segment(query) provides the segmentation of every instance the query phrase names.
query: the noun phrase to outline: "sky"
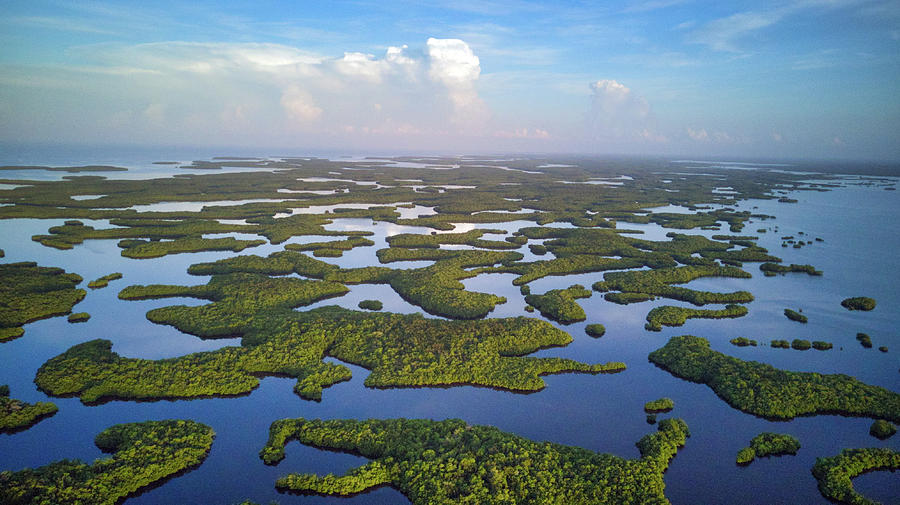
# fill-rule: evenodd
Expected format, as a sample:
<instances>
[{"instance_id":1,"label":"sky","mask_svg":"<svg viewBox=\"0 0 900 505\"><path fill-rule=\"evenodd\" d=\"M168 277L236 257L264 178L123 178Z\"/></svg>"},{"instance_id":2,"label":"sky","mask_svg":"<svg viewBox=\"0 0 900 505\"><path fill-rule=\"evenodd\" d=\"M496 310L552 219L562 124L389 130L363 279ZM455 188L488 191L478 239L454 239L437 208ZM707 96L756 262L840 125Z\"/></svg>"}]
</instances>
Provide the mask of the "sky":
<instances>
[{"instance_id":1,"label":"sky","mask_svg":"<svg viewBox=\"0 0 900 505\"><path fill-rule=\"evenodd\" d=\"M266 150L282 147L354 151L461 153L500 152L900 160L900 0L821 0L747 1L633 0L620 2L502 0L173 2L7 1L0 2L0 145L33 144L242 147Z\"/></svg>"}]
</instances>

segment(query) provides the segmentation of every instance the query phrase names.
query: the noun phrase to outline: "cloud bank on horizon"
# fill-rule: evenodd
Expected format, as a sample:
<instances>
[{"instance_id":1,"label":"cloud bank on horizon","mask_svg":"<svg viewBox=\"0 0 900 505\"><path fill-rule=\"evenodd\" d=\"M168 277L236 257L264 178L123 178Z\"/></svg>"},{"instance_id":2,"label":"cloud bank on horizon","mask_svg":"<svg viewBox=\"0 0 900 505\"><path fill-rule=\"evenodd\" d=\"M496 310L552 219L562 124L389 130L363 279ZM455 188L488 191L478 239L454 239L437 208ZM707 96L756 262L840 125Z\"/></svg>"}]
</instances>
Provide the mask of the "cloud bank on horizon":
<instances>
[{"instance_id":1,"label":"cloud bank on horizon","mask_svg":"<svg viewBox=\"0 0 900 505\"><path fill-rule=\"evenodd\" d=\"M330 8L275 4L270 10L188 6L179 2L163 2L151 8L139 3L87 3L75 5L38 2L0 7L0 114L0 142L277 147L475 152L492 151L721 155L900 159L900 92L900 2L869 0L804 0L704 5L687 0L637 0L606 7L586 7L581 2L547 3L520 0L391 4L336 3Z\"/></svg>"}]
</instances>

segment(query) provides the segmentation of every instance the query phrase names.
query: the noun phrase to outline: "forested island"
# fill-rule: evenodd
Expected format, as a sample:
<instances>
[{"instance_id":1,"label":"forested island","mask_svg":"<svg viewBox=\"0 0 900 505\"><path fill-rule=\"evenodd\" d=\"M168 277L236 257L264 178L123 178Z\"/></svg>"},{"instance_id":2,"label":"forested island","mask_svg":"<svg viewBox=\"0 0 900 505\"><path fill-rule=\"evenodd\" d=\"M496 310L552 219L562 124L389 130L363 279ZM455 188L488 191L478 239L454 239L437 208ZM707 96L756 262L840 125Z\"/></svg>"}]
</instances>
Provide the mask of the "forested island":
<instances>
[{"instance_id":1,"label":"forested island","mask_svg":"<svg viewBox=\"0 0 900 505\"><path fill-rule=\"evenodd\" d=\"M668 419L659 423L658 431L637 441L641 459L624 459L608 454L600 454L580 448L532 441L486 426L471 426L460 420L433 421L400 419L363 421L286 419L273 423L267 443L259 455L268 464L276 464L285 457L285 445L292 440L318 447L361 454L372 461L341 476L327 475L289 474L275 483L280 488L293 491L345 496L357 494L382 485L396 487L415 504L493 503L666 503L662 474L678 450L690 435L686 424L681 419Z\"/></svg>"},{"instance_id":2,"label":"forested island","mask_svg":"<svg viewBox=\"0 0 900 505\"><path fill-rule=\"evenodd\" d=\"M662 475L688 436L687 422L723 415L716 408L694 410L695 400L673 385L713 390L721 407L772 420L841 414L875 420L861 435L872 443L890 445L900 417L898 393L831 370L849 371L843 354L864 353L874 370L891 357L861 349L873 347L870 331L886 353L889 336L874 313L844 313L835 294L816 304L792 295L802 283L833 289L833 263L801 254L842 243L837 235L824 245L774 256L781 234L813 243L804 232L779 228L768 202L788 201L787 192L826 192L854 182L823 174L821 181L782 169L735 170L655 161L636 169L627 161L405 157L343 160L305 158L220 158L170 166L185 173L156 179L107 179L99 175L71 175L60 181L1 181L0 223L29 223L28 250L4 242L2 253L14 259L0 266L0 343L33 352L22 371L8 369L18 401L0 387L0 428L11 437L37 434L56 442L63 429L84 432L85 412L117 411L113 401L169 400L152 406L177 418L192 405L247 404L233 416L266 416L275 403L327 409L332 420L285 419L273 422L260 464L275 464L291 451L288 441L364 456L372 460L340 476L293 472L271 483L274 490L343 497L389 485L415 503L667 503ZM3 503L115 503L202 464L211 446L216 422L151 421L114 426L98 435L96 445L113 456L89 464L69 459L28 470L9 462L0 477ZM810 474L783 476L833 499L864 504L849 480L863 471L896 468L895 453L882 446L820 459ZM797 453L801 443L791 436L738 426L733 433L750 445L718 452L696 445L708 460L736 473L756 457ZM632 401L640 429L658 429L640 439L633 455L601 447L621 429L607 416L631 416L618 406ZM118 314L147 314L130 341ZM830 307L860 326L817 334L834 320ZM498 405L510 421L502 429L451 418L479 415L499 426ZM874 310L875 298L854 297L840 304L853 311ZM803 437L803 453L822 457L821 440ZM106 254L104 265L78 261L89 254ZM19 432L58 411L47 395L65 411L24 433ZM706 337L670 336L679 325ZM752 333L770 314L771 333ZM33 322L37 338L17 340ZM158 331L166 345L148 352ZM549 414L560 422L541 432ZM677 404L682 421L665 415ZM632 365L647 359L659 368Z\"/></svg>"}]
</instances>

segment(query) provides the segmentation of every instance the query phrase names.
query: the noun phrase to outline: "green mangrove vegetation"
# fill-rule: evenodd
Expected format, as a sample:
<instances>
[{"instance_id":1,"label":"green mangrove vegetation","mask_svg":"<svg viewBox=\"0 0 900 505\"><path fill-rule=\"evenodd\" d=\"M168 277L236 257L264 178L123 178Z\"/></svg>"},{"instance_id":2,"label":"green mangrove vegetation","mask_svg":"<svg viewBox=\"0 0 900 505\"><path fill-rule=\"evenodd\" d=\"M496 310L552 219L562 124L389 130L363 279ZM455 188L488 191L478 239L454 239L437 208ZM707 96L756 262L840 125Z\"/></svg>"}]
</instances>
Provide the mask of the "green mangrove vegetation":
<instances>
[{"instance_id":1,"label":"green mangrove vegetation","mask_svg":"<svg viewBox=\"0 0 900 505\"><path fill-rule=\"evenodd\" d=\"M797 350L808 350L811 348L811 344L808 340L802 339L794 339L791 343L791 348Z\"/></svg>"},{"instance_id":2,"label":"green mangrove vegetation","mask_svg":"<svg viewBox=\"0 0 900 505\"><path fill-rule=\"evenodd\" d=\"M779 274L783 274L792 272L805 273L812 276L822 276L823 272L810 265L806 264L800 265L796 264L784 265L780 265L775 263L767 262L760 265L760 270L764 272L764 275L770 277Z\"/></svg>"},{"instance_id":3,"label":"green mangrove vegetation","mask_svg":"<svg viewBox=\"0 0 900 505\"><path fill-rule=\"evenodd\" d=\"M624 370L622 363L592 364L527 354L571 342L571 337L545 321L523 318L482 320L505 298L465 289L465 280L496 272L520 287L547 276L607 271L599 287L609 301L628 303L664 297L697 305L745 303L754 299L745 291L715 294L678 285L704 276L749 278L741 262L763 262L762 273L818 272L809 265L784 265L748 235L703 236L672 232L663 240L648 240L626 223L654 223L672 230L731 229L733 233L768 216L705 204L733 205L740 198L772 198L777 192L806 189L805 176L768 170L726 172L727 183L687 166L685 177L673 176L674 165L652 161L615 187L585 183L621 175L631 162L596 163L566 158L564 166L537 159L409 158L395 160L457 167L447 171L392 165L385 160L333 161L313 158L217 159L186 164L192 169L250 168L253 172L216 173L150 180L110 180L82 175L62 181L33 181L0 191L0 219L66 220L31 239L46 246L68 251L89 240L116 240L124 258L145 258L203 250L237 251L264 243L281 244L295 237L328 237L304 244L289 244L267 257L241 256L190 266L189 274L211 276L200 286L129 286L119 294L122 299L191 297L209 301L199 306L174 305L149 311L148 319L205 338L241 337L241 344L162 360L133 359L113 352L110 340L83 342L46 362L35 379L41 389L56 396L76 395L86 403L115 399L169 399L248 394L268 374L294 378L296 392L305 399L320 399L324 388L350 377L350 369L331 358L368 369L368 387L401 387L475 385L527 392L544 388L543 374L570 372L598 373ZM623 502L664 503L662 472L687 433L680 421L665 420L639 444L643 458L632 461L580 449L528 441L491 428L466 426L461 421L286 423L287 438L370 455L376 461L341 477L290 476L278 485L304 492L347 494L385 483L399 489L414 502L535 503ZM348 292L348 284L383 284L430 314L462 321L325 308L302 312L295 309ZM10 310L0 297L0 339L20 335L27 318L71 313L60 295ZM370 226L391 230L391 225L426 227L451 233L393 235L376 254L382 265L347 268L316 259L373 252ZM564 321L585 319L576 300L591 293L585 289L551 290L541 295L523 291L545 313ZM681 324L688 317L737 317L747 308L730 305L716 312L665 306L648 313L648 325ZM142 464L91 491L98 502L152 466ZM50 478L74 488L95 466L72 464ZM114 458L142 457L147 451L124 445ZM647 211L669 205L683 206L696 214ZM4 276L0 293L27 284ZM427 266L388 268L392 262L427 261ZM767 388L756 389L734 384L744 394L771 395ZM595 323L584 330L596 339L605 329ZM478 223L520 231L468 229ZM524 262L523 246L544 257ZM716 188L727 184L740 196L717 194ZM112 278L106 275L88 285L97 290ZM366 300L359 307L375 311L378 300ZM21 312L20 322L9 322L9 312ZM76 501L54 495L44 502ZM239 240L226 234L267 240ZM77 281L65 288L77 293Z\"/></svg>"},{"instance_id":4,"label":"green mangrove vegetation","mask_svg":"<svg viewBox=\"0 0 900 505\"><path fill-rule=\"evenodd\" d=\"M658 413L671 411L674 407L674 401L670 398L665 397L655 400L644 403L644 411L648 413Z\"/></svg>"},{"instance_id":5,"label":"green mangrove vegetation","mask_svg":"<svg viewBox=\"0 0 900 505\"><path fill-rule=\"evenodd\" d=\"M298 251L312 251L314 256L321 257L338 257L342 256L344 252L357 247L367 247L376 244L372 241L363 237L353 237L344 240L321 242L314 242L299 244L287 244L283 247L287 250Z\"/></svg>"},{"instance_id":6,"label":"green mangrove vegetation","mask_svg":"<svg viewBox=\"0 0 900 505\"><path fill-rule=\"evenodd\" d=\"M482 318L492 311L497 304L505 303L505 298L491 294L468 291L460 281L478 275L472 268L508 263L522 258L521 253L472 250L458 250L429 266L415 269L392 269L384 267L367 267L346 269L315 259L294 251L283 251L274 253L265 258L257 256L240 256L213 262L192 265L187 272L197 275L238 272L264 273L270 275L281 275L293 273L309 277L348 284L369 283L387 283L404 299L432 314L455 319L475 319Z\"/></svg>"},{"instance_id":7,"label":"green mangrove vegetation","mask_svg":"<svg viewBox=\"0 0 900 505\"><path fill-rule=\"evenodd\" d=\"M91 317L89 313L85 312L81 312L77 313L73 313L68 316L68 322L73 323L79 323L88 321Z\"/></svg>"},{"instance_id":8,"label":"green mangrove vegetation","mask_svg":"<svg viewBox=\"0 0 900 505\"><path fill-rule=\"evenodd\" d=\"M8 384L0 386L0 433L7 433L27 429L41 420L54 414L58 411L58 407L54 404L49 402L38 402L34 404L29 404L19 400L10 398L10 392Z\"/></svg>"},{"instance_id":9,"label":"green mangrove vegetation","mask_svg":"<svg viewBox=\"0 0 900 505\"><path fill-rule=\"evenodd\" d=\"M867 448L863 449L845 449L837 456L817 458L816 462L812 469L812 473L818 483L818 488L823 496L836 502L852 505L879 505L875 501L868 499L854 490L852 483L852 478L870 471L887 470L894 471L900 469L900 452L885 448Z\"/></svg>"},{"instance_id":10,"label":"green mangrove vegetation","mask_svg":"<svg viewBox=\"0 0 900 505\"><path fill-rule=\"evenodd\" d=\"M856 336L856 340L860 342L861 346L865 348L872 348L873 344L871 338L868 334L860 332Z\"/></svg>"},{"instance_id":11,"label":"green mangrove vegetation","mask_svg":"<svg viewBox=\"0 0 900 505\"><path fill-rule=\"evenodd\" d=\"M226 251L239 252L247 248L265 244L266 240L241 240L230 237L212 239L189 237L170 240L152 240L132 245L123 249L120 255L134 259L148 259L161 257L171 254L188 253L204 251Z\"/></svg>"},{"instance_id":12,"label":"green mangrove vegetation","mask_svg":"<svg viewBox=\"0 0 900 505\"><path fill-rule=\"evenodd\" d=\"M874 309L876 305L876 300L869 297L852 297L842 300L841 305L849 310L854 310L869 311Z\"/></svg>"},{"instance_id":13,"label":"green mangrove vegetation","mask_svg":"<svg viewBox=\"0 0 900 505\"><path fill-rule=\"evenodd\" d=\"M588 324L585 328L585 332L590 336L594 338L599 338L604 335L606 330L604 324L594 323L592 324Z\"/></svg>"},{"instance_id":14,"label":"green mangrove vegetation","mask_svg":"<svg viewBox=\"0 0 900 505\"><path fill-rule=\"evenodd\" d=\"M115 280L121 279L123 276L123 274L117 272L103 276L88 283L88 287L92 289L100 289L108 286L109 282Z\"/></svg>"},{"instance_id":15,"label":"green mangrove vegetation","mask_svg":"<svg viewBox=\"0 0 900 505\"><path fill-rule=\"evenodd\" d=\"M790 419L798 416L822 414L840 414L884 419L896 422L900 419L900 395L883 388L866 384L844 374L823 374L780 370L770 365L753 361L745 361L711 350L707 339L686 335L671 338L667 344L648 355L651 362L680 378L707 385L721 398L733 407L748 413L773 419Z\"/></svg>"},{"instance_id":16,"label":"green mangrove vegetation","mask_svg":"<svg viewBox=\"0 0 900 505\"><path fill-rule=\"evenodd\" d=\"M351 377L347 367L322 361L327 355L371 370L364 384L373 387L445 386L467 384L521 391L536 391L545 387L540 375L569 372L595 373L623 371L626 365L618 362L590 365L563 358L533 358L524 356L545 347L568 345L572 336L543 321L526 318L491 319L479 321L447 321L424 318L420 315L357 312L330 306L303 313L288 309L296 300L279 298L269 303L267 298L226 304L217 303L196 307L173 306L154 310L147 314L154 322L171 325L204 338L243 335L243 345L162 360L127 359L111 351L111 342L99 339L75 346L44 364L38 371L35 382L43 390L53 395L78 395L85 404L110 399L140 399L185 398L248 393L259 384L259 376L275 374L298 378L295 390L302 398L320 400L323 388ZM128 296L141 294L137 289Z\"/></svg>"},{"instance_id":17,"label":"green mangrove vegetation","mask_svg":"<svg viewBox=\"0 0 900 505\"><path fill-rule=\"evenodd\" d=\"M734 345L740 347L753 346L757 346L757 341L753 339L749 339L745 337L737 337L730 340L729 342Z\"/></svg>"},{"instance_id":18,"label":"green mangrove vegetation","mask_svg":"<svg viewBox=\"0 0 900 505\"><path fill-rule=\"evenodd\" d=\"M791 345L787 340L779 339L775 339L771 340L770 345L773 348L777 348L788 349L792 346Z\"/></svg>"},{"instance_id":19,"label":"green mangrove vegetation","mask_svg":"<svg viewBox=\"0 0 900 505\"><path fill-rule=\"evenodd\" d=\"M388 244L393 248L437 248L443 244L450 244L467 245L478 248L493 249L517 249L522 245L507 241L497 241L480 239L485 234L506 234L504 230L476 229L461 233L419 234L399 234L387 237Z\"/></svg>"},{"instance_id":20,"label":"green mangrove vegetation","mask_svg":"<svg viewBox=\"0 0 900 505\"><path fill-rule=\"evenodd\" d=\"M112 453L111 457L99 459L90 465L77 460L62 460L39 468L0 472L0 502L10 505L65 503L92 505L112 505L152 484L161 482L202 463L210 450L215 434L210 427L193 421L179 420L167 420L114 425L100 433L95 439L96 446L105 452Z\"/></svg>"},{"instance_id":21,"label":"green mangrove vegetation","mask_svg":"<svg viewBox=\"0 0 900 505\"><path fill-rule=\"evenodd\" d=\"M730 293L716 293L673 286L671 284L685 283L701 277L721 277L750 278L750 274L736 267L724 266L683 266L680 267L633 271L613 272L604 274L604 280L593 284L593 289L600 292L613 291L621 291L621 293L606 293L605 299L618 303L626 304L647 299L657 296L690 302L699 306L711 303L745 303L753 300L752 294L746 291Z\"/></svg>"},{"instance_id":22,"label":"green mangrove vegetation","mask_svg":"<svg viewBox=\"0 0 900 505\"><path fill-rule=\"evenodd\" d=\"M756 457L764 457L786 455L795 455L801 446L799 440L790 435L764 432L752 438L749 446L739 450L736 460L737 464L742 465L749 465Z\"/></svg>"},{"instance_id":23,"label":"green mangrove vegetation","mask_svg":"<svg viewBox=\"0 0 900 505\"><path fill-rule=\"evenodd\" d=\"M784 315L790 320L802 323L808 323L808 318L804 315L799 312L786 308L784 311Z\"/></svg>"},{"instance_id":24,"label":"green mangrove vegetation","mask_svg":"<svg viewBox=\"0 0 900 505\"><path fill-rule=\"evenodd\" d=\"M367 310L378 311L382 310L383 306L382 302L378 300L363 300L359 302L358 307L361 309Z\"/></svg>"},{"instance_id":25,"label":"green mangrove vegetation","mask_svg":"<svg viewBox=\"0 0 900 505\"><path fill-rule=\"evenodd\" d=\"M833 348L833 344L829 342L821 341L813 341L812 343L812 347L817 350L823 351L825 350L829 350Z\"/></svg>"},{"instance_id":26,"label":"green mangrove vegetation","mask_svg":"<svg viewBox=\"0 0 900 505\"><path fill-rule=\"evenodd\" d=\"M592 292L577 284L564 289L551 290L542 295L530 294L525 296L525 302L534 307L544 316L564 324L569 324L587 319L583 308L574 300L591 297Z\"/></svg>"},{"instance_id":27,"label":"green mangrove vegetation","mask_svg":"<svg viewBox=\"0 0 900 505\"><path fill-rule=\"evenodd\" d=\"M742 317L748 313L748 309L743 306L733 304L729 304L723 309L712 310L687 308L674 306L663 306L657 307L651 310L646 317L647 321L645 328L651 331L661 331L663 325L668 326L680 326L684 324L688 318L700 318L713 319Z\"/></svg>"},{"instance_id":28,"label":"green mangrove vegetation","mask_svg":"<svg viewBox=\"0 0 900 505\"><path fill-rule=\"evenodd\" d=\"M869 432L872 436L882 440L889 438L895 434L897 430L896 426L890 422L882 419L878 419L871 424Z\"/></svg>"},{"instance_id":29,"label":"green mangrove vegetation","mask_svg":"<svg viewBox=\"0 0 900 505\"><path fill-rule=\"evenodd\" d=\"M85 290L75 288L83 279L79 275L65 272L62 268L36 266L34 262L0 264L0 342L24 335L23 325L40 319L64 315L71 312L73 306L82 300L86 294Z\"/></svg>"},{"instance_id":30,"label":"green mangrove vegetation","mask_svg":"<svg viewBox=\"0 0 900 505\"><path fill-rule=\"evenodd\" d=\"M276 482L277 488L297 492L344 496L360 493L385 484L396 488L415 504L587 503L669 503L664 494L663 471L690 434L686 425L681 419L666 419L659 423L657 432L645 436L637 444L642 458L631 460L574 447L545 442L536 442L487 426L472 426L455 419L440 421L395 419L389 420L327 420L283 419L272 424L267 444L259 453L266 464L276 464L285 457L285 445L292 440L316 447L358 454L373 460L342 475L289 474Z\"/></svg>"}]
</instances>

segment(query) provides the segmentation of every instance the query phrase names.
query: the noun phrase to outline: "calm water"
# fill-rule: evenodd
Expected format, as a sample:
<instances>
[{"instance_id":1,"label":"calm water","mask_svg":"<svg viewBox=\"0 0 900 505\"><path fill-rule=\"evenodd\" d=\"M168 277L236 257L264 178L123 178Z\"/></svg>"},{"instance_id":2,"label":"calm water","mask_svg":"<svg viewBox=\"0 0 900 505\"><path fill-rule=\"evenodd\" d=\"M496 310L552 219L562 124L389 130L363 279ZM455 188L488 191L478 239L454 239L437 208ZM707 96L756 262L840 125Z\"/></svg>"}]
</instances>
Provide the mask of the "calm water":
<instances>
[{"instance_id":1,"label":"calm water","mask_svg":"<svg viewBox=\"0 0 900 505\"><path fill-rule=\"evenodd\" d=\"M772 503L779 504L825 503L809 471L817 457L837 454L843 447L900 447L900 435L884 442L867 435L871 420L826 415L776 423L744 414L723 403L707 387L682 381L648 363L647 355L674 335L695 334L709 339L713 348L738 357L766 362L785 369L850 374L866 382L900 391L900 339L898 332L900 241L894 219L900 207L899 192L855 185L827 193L794 192L799 204L781 204L774 201L746 201L737 207L778 217L747 225L743 234L770 227L758 242L787 263L811 263L826 273L822 278L798 274L766 278L753 263L745 265L753 279L699 279L688 286L719 291L747 290L756 295L748 316L732 320L690 320L683 326L656 333L643 330L646 313L656 305L680 303L668 300L621 306L604 301L599 294L581 301L589 320L562 327L575 338L571 346L538 352L537 356L562 356L590 362L625 361L629 370L615 375L562 375L546 377L547 389L527 396L475 387L376 390L363 387L367 370L350 365L354 379L325 389L321 403L302 400L292 392L294 379L266 378L252 394L241 398L146 402L114 402L86 408L76 399L53 399L60 413L24 432L0 436L0 468L14 470L72 457L88 461L103 456L93 444L94 435L114 423L185 417L211 425L218 434L209 457L198 469L127 501L132 504L228 504L250 498L260 503L409 503L401 494L387 487L349 499L286 495L275 491L274 479L289 472L341 473L365 461L355 456L322 451L292 443L282 464L267 468L257 456L272 421L287 417L330 418L461 418L473 424L489 424L525 437L574 445L631 458L639 456L633 443L656 428L645 424L644 402L666 395L676 400L672 415L686 419L693 435L672 462L665 478L667 495L674 504ZM63 220L0 220L0 245L9 261L33 260L81 274L86 281L119 270L125 278L91 293L75 309L92 314L90 322L74 325L59 317L26 325L26 336L0 345L0 362L5 364L0 383L9 383L13 396L30 402L49 399L32 384L39 365L77 343L100 337L114 341L114 350L128 357L161 358L237 344L235 339L205 341L147 321L143 315L150 309L173 304L201 304L203 300L179 299L129 302L117 300L118 291L128 285L154 283L203 284L209 277L186 275L187 265L233 255L214 252L175 255L151 260L121 258L115 241L88 241L68 252L47 248L29 239ZM801 440L799 455L761 459L744 468L734 464L735 453L761 431L788 432ZM343 266L377 264L375 253L389 235L430 230L354 219L337 220L327 228L374 230L374 247L358 248L330 261ZM492 274L463 281L470 290L495 292L509 299L491 314L497 317L524 315L524 301L510 274ZM346 296L312 305L338 304L352 309L362 299L382 299L388 312L420 312L387 286L357 285ZM734 347L727 341L737 335L759 340L804 338L834 342L834 349L826 352ZM900 503L900 478L882 471L855 479L856 489L885 503ZM578 283L588 286L603 277L602 273L544 278L530 283L534 293ZM877 309L867 313L845 311L839 300L860 294L878 299ZM781 248L780 236L800 233L826 240L801 249ZM623 228L644 230L646 238L661 240L670 229L622 223ZM859 330L870 334L876 347L886 344L891 352L862 348L854 339ZM786 307L801 308L810 320L805 326L788 320L781 313ZM606 325L606 335L597 341L584 335L584 325L597 322ZM533 222L462 226L458 229L499 228L514 231ZM241 253L266 255L284 246L262 245ZM426 262L400 262L388 266L408 269ZM313 242L320 237L299 237L289 242ZM87 221L95 228L109 225L102 221ZM72 158L57 164L88 163ZM523 246L526 260L537 259Z\"/></svg>"}]
</instances>

